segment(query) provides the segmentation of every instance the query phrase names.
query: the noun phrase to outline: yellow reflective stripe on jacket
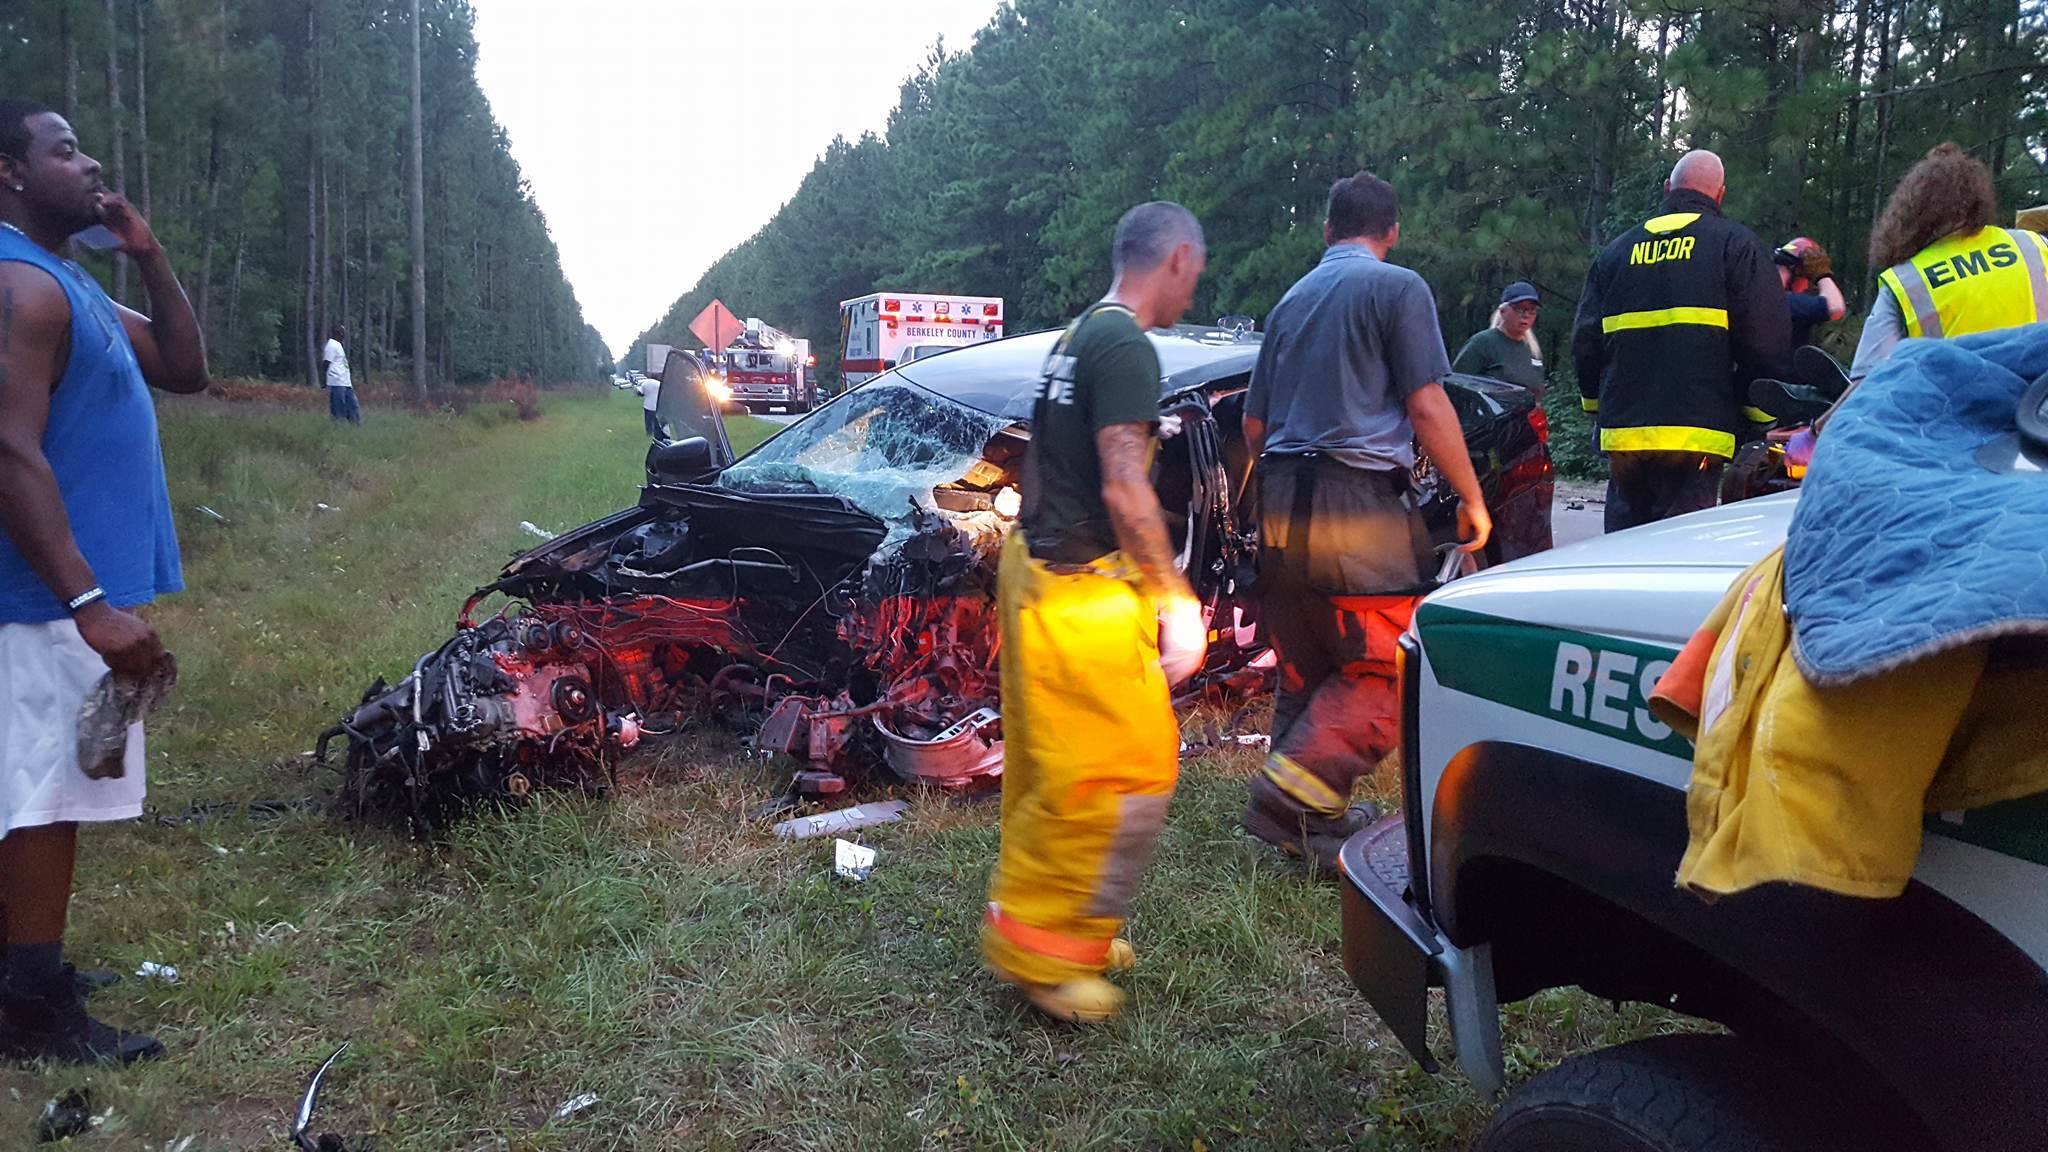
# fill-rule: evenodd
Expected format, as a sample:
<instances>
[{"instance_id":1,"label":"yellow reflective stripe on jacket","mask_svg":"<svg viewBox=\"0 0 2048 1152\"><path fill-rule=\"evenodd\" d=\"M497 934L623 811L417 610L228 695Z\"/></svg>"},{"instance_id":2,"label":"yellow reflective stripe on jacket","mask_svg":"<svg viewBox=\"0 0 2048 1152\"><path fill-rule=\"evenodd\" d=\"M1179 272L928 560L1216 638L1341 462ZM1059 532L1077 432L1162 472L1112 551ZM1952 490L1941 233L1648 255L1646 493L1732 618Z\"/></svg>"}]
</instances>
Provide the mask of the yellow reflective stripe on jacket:
<instances>
[{"instance_id":1,"label":"yellow reflective stripe on jacket","mask_svg":"<svg viewBox=\"0 0 2048 1152\"><path fill-rule=\"evenodd\" d=\"M1725 329L1729 327L1729 318L1726 309L1701 307L1676 307L1663 309L1622 313L1607 316L1602 319L1603 334L1632 330L1681 325L1699 325Z\"/></svg>"},{"instance_id":2,"label":"yellow reflective stripe on jacket","mask_svg":"<svg viewBox=\"0 0 2048 1152\"><path fill-rule=\"evenodd\" d=\"M2048 321L2048 240L2026 231L1987 227L1971 235L1944 238L1879 275L1899 305L1908 337L1948 338Z\"/></svg>"},{"instance_id":3,"label":"yellow reflective stripe on jacket","mask_svg":"<svg viewBox=\"0 0 2048 1152\"><path fill-rule=\"evenodd\" d=\"M1654 234L1661 234L1681 230L1700 219L1700 213L1692 212L1662 215L1646 221L1644 225L1645 230Z\"/></svg>"},{"instance_id":4,"label":"yellow reflective stripe on jacket","mask_svg":"<svg viewBox=\"0 0 2048 1152\"><path fill-rule=\"evenodd\" d=\"M1753 423L1773 423L1776 418L1773 414L1753 406L1743 406L1742 411L1744 418Z\"/></svg>"},{"instance_id":5,"label":"yellow reflective stripe on jacket","mask_svg":"<svg viewBox=\"0 0 2048 1152\"><path fill-rule=\"evenodd\" d=\"M1733 457L1736 442L1733 434L1711 429L1681 426L1650 426L1646 427L1600 428L1600 444L1602 451L1670 451L1693 452L1724 457Z\"/></svg>"},{"instance_id":6,"label":"yellow reflective stripe on jacket","mask_svg":"<svg viewBox=\"0 0 2048 1152\"><path fill-rule=\"evenodd\" d=\"M1939 311L1932 298L1932 292L1923 273L1916 265L1908 261L1880 274L1880 279L1893 293L1900 307L1908 337L1941 339L1945 335Z\"/></svg>"},{"instance_id":7,"label":"yellow reflective stripe on jacket","mask_svg":"<svg viewBox=\"0 0 2048 1152\"><path fill-rule=\"evenodd\" d=\"M1599 398L1581 398L1580 405L1582 411L1588 413L1598 413L1600 406Z\"/></svg>"}]
</instances>

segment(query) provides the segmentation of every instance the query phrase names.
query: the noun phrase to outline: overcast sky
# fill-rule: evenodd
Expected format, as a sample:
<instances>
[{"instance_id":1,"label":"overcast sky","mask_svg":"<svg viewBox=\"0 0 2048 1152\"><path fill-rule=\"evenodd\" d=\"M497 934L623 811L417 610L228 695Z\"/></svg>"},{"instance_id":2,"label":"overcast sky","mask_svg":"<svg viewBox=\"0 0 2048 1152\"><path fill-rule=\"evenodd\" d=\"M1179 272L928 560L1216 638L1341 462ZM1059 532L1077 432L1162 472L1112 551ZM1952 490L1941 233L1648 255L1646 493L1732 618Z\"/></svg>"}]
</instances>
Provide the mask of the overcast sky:
<instances>
[{"instance_id":1,"label":"overcast sky","mask_svg":"<svg viewBox=\"0 0 2048 1152\"><path fill-rule=\"evenodd\" d=\"M546 217L585 315L616 353L656 320L717 258L755 232L789 196L833 137L883 129L902 82L942 35L949 50L965 49L1001 0L952 0L932 5L870 4L839 0L474 0L480 45L479 80Z\"/></svg>"}]
</instances>

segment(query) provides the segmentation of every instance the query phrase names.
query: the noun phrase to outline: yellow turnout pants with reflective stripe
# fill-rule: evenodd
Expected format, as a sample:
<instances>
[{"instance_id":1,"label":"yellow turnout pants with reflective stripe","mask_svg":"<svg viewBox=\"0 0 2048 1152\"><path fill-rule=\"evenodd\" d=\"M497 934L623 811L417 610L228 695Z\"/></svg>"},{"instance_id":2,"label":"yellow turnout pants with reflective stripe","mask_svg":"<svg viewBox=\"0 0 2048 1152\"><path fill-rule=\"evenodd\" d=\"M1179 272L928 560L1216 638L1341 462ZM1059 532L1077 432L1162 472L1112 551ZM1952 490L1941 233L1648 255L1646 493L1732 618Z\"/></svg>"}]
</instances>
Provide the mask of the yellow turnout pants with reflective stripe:
<instances>
[{"instance_id":1,"label":"yellow turnout pants with reflective stripe","mask_svg":"<svg viewBox=\"0 0 2048 1152\"><path fill-rule=\"evenodd\" d=\"M998 582L1004 752L1000 853L991 881L982 937L985 958L1001 975L1033 984L1057 984L1100 973L1157 840L1177 780L1179 731L1159 661L1156 606L1120 569L1117 553L1085 571L1062 574L1031 558L1021 530L1006 541Z\"/></svg>"}]
</instances>

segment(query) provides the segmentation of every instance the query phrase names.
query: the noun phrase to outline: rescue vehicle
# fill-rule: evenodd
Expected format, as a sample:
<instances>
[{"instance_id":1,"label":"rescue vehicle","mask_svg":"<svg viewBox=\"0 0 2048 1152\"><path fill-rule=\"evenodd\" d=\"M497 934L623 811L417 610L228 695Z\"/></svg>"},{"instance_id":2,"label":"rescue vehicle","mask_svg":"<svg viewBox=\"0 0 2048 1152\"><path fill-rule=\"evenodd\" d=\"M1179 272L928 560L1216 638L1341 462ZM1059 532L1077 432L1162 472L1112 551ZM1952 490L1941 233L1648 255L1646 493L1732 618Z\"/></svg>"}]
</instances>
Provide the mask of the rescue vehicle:
<instances>
[{"instance_id":1,"label":"rescue vehicle","mask_svg":"<svg viewBox=\"0 0 2048 1152\"><path fill-rule=\"evenodd\" d=\"M793 413L805 413L815 406L818 398L814 371L816 360L810 349L809 341L792 336L755 318L747 318L741 336L715 357L712 385L717 398L759 413L780 406Z\"/></svg>"},{"instance_id":2,"label":"rescue vehicle","mask_svg":"<svg viewBox=\"0 0 2048 1152\"><path fill-rule=\"evenodd\" d=\"M1726 1030L1687 1029L1574 1056L1509 1094L1478 1143L1481 1152L1571 1148L1668 1152L1831 1149L2008 1149L2048 1147L2048 796L1930 818L1915 877L1898 899L1860 900L1778 884L1707 903L1673 883L1687 839L1685 805L1693 749L1648 710L1648 696L1669 663L1740 572L1784 540L1797 492L1743 502L1525 558L1446 585L1423 601L1402 644L1402 809L1353 838L1341 852L1344 966L1396 1037L1426 1070L1438 1070L1427 1026L1430 988L1441 987L1457 1066L1488 1097L1505 1088L1500 1004L1574 984L1599 998L1659 1005Z\"/></svg>"},{"instance_id":3,"label":"rescue vehicle","mask_svg":"<svg viewBox=\"0 0 2048 1152\"><path fill-rule=\"evenodd\" d=\"M953 347L969 346L1004 336L1004 301L1000 298L952 295L876 293L841 302L841 372L846 389L851 389L898 365Z\"/></svg>"}]
</instances>

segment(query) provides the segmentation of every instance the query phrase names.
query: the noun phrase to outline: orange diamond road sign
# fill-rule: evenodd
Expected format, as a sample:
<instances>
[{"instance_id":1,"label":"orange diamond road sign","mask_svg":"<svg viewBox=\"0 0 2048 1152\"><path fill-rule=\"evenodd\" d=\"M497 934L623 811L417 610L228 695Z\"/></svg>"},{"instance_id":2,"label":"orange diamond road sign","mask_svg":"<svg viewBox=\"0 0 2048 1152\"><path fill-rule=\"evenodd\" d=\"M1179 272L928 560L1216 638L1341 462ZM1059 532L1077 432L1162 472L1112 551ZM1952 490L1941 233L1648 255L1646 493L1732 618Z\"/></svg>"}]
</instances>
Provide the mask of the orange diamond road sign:
<instances>
[{"instance_id":1,"label":"orange diamond road sign","mask_svg":"<svg viewBox=\"0 0 2048 1152\"><path fill-rule=\"evenodd\" d=\"M689 325L689 330L713 352L721 352L742 334L744 323L720 301L715 300L706 306Z\"/></svg>"}]
</instances>

